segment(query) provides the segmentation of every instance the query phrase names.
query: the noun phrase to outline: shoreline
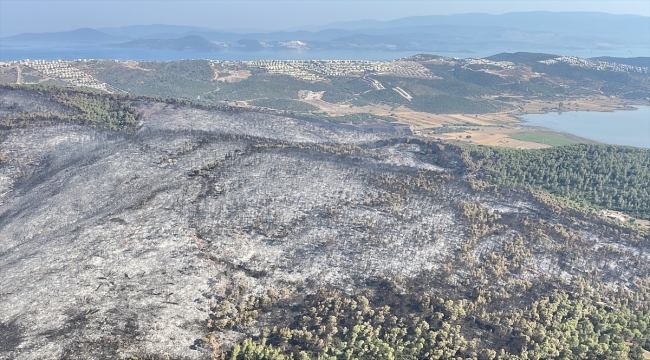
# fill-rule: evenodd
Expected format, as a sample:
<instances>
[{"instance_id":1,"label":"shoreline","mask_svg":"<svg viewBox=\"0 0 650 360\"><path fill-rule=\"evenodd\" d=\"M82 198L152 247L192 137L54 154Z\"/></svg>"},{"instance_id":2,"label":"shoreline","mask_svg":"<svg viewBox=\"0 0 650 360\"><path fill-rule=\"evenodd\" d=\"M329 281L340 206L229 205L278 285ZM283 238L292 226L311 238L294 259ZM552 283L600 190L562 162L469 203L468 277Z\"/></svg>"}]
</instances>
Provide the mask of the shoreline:
<instances>
[{"instance_id":1,"label":"shoreline","mask_svg":"<svg viewBox=\"0 0 650 360\"><path fill-rule=\"evenodd\" d=\"M537 133L542 133L558 135L579 143L596 143L623 146L629 146L639 148L648 149L649 147L635 145L611 143L586 137L565 131L556 130L552 128L538 125L526 125L531 122L521 117L524 115L546 115L552 113L559 113L556 111L548 111L543 113L525 114L512 115L519 121L515 124L522 129L529 129ZM577 110L565 111L568 112L585 112L614 113L617 111L637 111L641 107L650 107L650 105L642 104L632 104L620 109L596 111L592 110ZM650 131L648 135L650 137Z\"/></svg>"},{"instance_id":2,"label":"shoreline","mask_svg":"<svg viewBox=\"0 0 650 360\"><path fill-rule=\"evenodd\" d=\"M630 104L625 106L621 108L601 110L592 110L588 109L584 110L579 109L575 109L564 111L559 111L552 109L542 112L522 112L514 114L510 114L511 117L518 120L515 124L519 125L520 124L528 122L528 121L521 117L527 115L544 115L554 113L559 113L557 114L576 112L574 113L583 112L610 113L613 113L619 111L635 111L639 110L639 107L650 107L650 102L644 104ZM492 113L496 115L500 113Z\"/></svg>"},{"instance_id":3,"label":"shoreline","mask_svg":"<svg viewBox=\"0 0 650 360\"><path fill-rule=\"evenodd\" d=\"M646 104L632 104L612 109L584 109L586 110L579 109L573 109L560 111L556 108L543 111L534 112L530 112L520 113L512 115L514 117L521 120L520 116L525 115L542 115L552 113L559 113L582 112L592 112L609 113L619 111L634 111L638 110L638 106L650 106L650 101Z\"/></svg>"},{"instance_id":4,"label":"shoreline","mask_svg":"<svg viewBox=\"0 0 650 360\"><path fill-rule=\"evenodd\" d=\"M553 113L557 113L557 109L552 110L549 105L553 104L557 105L559 101L539 100L535 99L517 103L519 111L514 111L484 114L469 117L463 114L437 115L434 121L440 123L448 119L452 127L459 127L458 131L446 133L435 133L427 132L427 125L433 125L433 120L427 124L407 119L402 122L411 124L415 130L419 130L423 135L448 141L481 145L526 149L534 149L552 147L549 143L519 139L511 136L520 133L528 133L560 137L577 143L596 144L611 144L602 139L598 140L587 136L552 128L545 124L537 125L532 125L530 121L524 118L527 115L543 115L554 116ZM650 107L645 101L625 102L615 99L600 97L593 98L567 99L561 100L566 104L570 104L566 112L576 112L609 113L616 117L613 113L617 111L633 111L643 107ZM640 148L648 148L644 145L621 144L621 146L630 146ZM572 117L576 114L567 114L568 117ZM576 109L577 105L583 109ZM466 125L469 121L472 125Z\"/></svg>"}]
</instances>

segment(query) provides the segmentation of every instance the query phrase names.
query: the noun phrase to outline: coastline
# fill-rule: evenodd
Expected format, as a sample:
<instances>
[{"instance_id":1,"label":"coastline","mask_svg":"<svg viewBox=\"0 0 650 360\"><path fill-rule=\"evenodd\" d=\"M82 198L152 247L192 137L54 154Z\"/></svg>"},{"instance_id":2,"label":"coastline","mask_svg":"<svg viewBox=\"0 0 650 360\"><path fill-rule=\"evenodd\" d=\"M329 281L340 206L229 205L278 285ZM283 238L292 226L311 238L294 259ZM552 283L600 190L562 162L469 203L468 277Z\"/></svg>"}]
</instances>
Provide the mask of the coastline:
<instances>
[{"instance_id":1,"label":"coastline","mask_svg":"<svg viewBox=\"0 0 650 360\"><path fill-rule=\"evenodd\" d=\"M564 138L567 142L583 143L617 143L624 145L646 148L647 146L630 144L589 136L576 131L569 131L544 125L532 124L524 117L528 115L545 115L552 116L557 110L553 111L551 104L557 105L561 100L519 99L509 104L516 106L518 110L512 111L469 116L462 114L454 114L430 116L429 121L417 121L413 119L405 118L402 122L411 125L413 130L419 131L425 136L447 141L524 149L537 149L551 147L553 143L561 142ZM571 104L571 108L563 111L569 118L578 113L604 114L609 113L611 117L614 112L620 111L630 115L640 107L650 107L643 101L626 102L621 99L597 96L593 97L562 99L564 103ZM430 132L431 126L441 126L446 121L450 126L459 130L447 133L436 133ZM517 135L522 133L539 136L540 141L531 140L534 136L527 139ZM550 139L543 139L546 134ZM650 127L647 135L650 137ZM560 139L553 140L553 136Z\"/></svg>"},{"instance_id":2,"label":"coastline","mask_svg":"<svg viewBox=\"0 0 650 360\"><path fill-rule=\"evenodd\" d=\"M559 131L554 130L549 128L538 126L527 126L521 128L527 130L529 129L536 133L543 134L559 136L566 138L577 143L596 144L606 144L603 142L579 136L571 133Z\"/></svg>"},{"instance_id":3,"label":"coastline","mask_svg":"<svg viewBox=\"0 0 650 360\"><path fill-rule=\"evenodd\" d=\"M525 115L547 115L557 113L559 117L564 113L572 112L573 113L581 113L581 117L586 113L614 113L618 111L625 112L631 112L640 110L641 107L650 108L650 106L645 104L631 104L619 109L598 111L586 110L580 110L564 111L560 112L556 111L549 111L542 113L512 115L519 121L515 124L522 129L528 129L538 133L542 133L553 134L564 137L575 142L586 143L598 143L645 148L650 148L650 146L645 146L634 144L626 144L616 142L616 137L612 138L613 142L604 141L601 139L597 139L562 129L558 129L536 123L533 125L528 125L534 122L524 118ZM605 120L600 120L600 123L596 122L594 126L602 125ZM648 129L648 136L650 139L650 126ZM584 117L578 121L585 121Z\"/></svg>"}]
</instances>

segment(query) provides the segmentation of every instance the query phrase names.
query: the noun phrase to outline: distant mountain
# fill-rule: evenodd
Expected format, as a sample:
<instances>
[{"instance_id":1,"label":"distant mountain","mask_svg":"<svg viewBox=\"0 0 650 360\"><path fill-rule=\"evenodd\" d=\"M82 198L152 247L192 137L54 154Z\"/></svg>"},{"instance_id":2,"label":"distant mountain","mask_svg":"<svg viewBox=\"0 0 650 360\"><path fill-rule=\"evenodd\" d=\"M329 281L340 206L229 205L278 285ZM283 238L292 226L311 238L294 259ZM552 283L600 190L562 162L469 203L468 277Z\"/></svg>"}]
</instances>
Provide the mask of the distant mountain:
<instances>
[{"instance_id":1,"label":"distant mountain","mask_svg":"<svg viewBox=\"0 0 650 360\"><path fill-rule=\"evenodd\" d=\"M64 32L38 33L26 33L4 38L5 41L27 43L42 43L59 44L63 43L72 44L99 44L109 42L124 41L130 39L129 37L121 36L114 36L89 28L83 28L75 30Z\"/></svg>"},{"instance_id":2,"label":"distant mountain","mask_svg":"<svg viewBox=\"0 0 650 360\"><path fill-rule=\"evenodd\" d=\"M255 51L290 48L283 44L301 42L300 49L374 50L401 51L444 52L463 50L486 52L493 49L534 52L543 49L550 52L581 50L611 50L633 48L650 48L650 17L586 12L561 13L545 12L529 12L497 15L479 14L420 16L384 21L369 20L330 24L327 28L307 30L246 33L221 31L190 26L162 25L143 25L115 28L102 28L101 30L81 29L70 32L35 34L23 34L1 40L5 42L75 44L79 43L100 44L112 43L112 47L193 51L215 51L215 47ZM127 43L115 45L128 40L134 40ZM209 41L221 43L217 46Z\"/></svg>"},{"instance_id":3,"label":"distant mountain","mask_svg":"<svg viewBox=\"0 0 650 360\"><path fill-rule=\"evenodd\" d=\"M242 33L215 31L216 30L206 31L191 31L182 35L197 35L216 42L236 42L242 40L253 40L265 42L301 40L302 41L328 41L340 37L353 35L357 32L347 30L329 29L317 32L301 31L296 31L288 32L284 31L264 33Z\"/></svg>"},{"instance_id":4,"label":"distant mountain","mask_svg":"<svg viewBox=\"0 0 650 360\"><path fill-rule=\"evenodd\" d=\"M193 51L204 52L219 51L223 48L214 43L199 36L191 35L176 39L140 39L122 43L112 44L108 44L102 45L106 47L139 49L162 50L185 51Z\"/></svg>"},{"instance_id":5,"label":"distant mountain","mask_svg":"<svg viewBox=\"0 0 650 360\"><path fill-rule=\"evenodd\" d=\"M515 12L498 15L475 13L448 15L416 16L386 21L368 20L332 23L315 29L320 30L330 28L353 30L386 29L419 26L446 25L511 28L526 31L543 31L569 35L591 36L606 39L615 39L623 43L647 46L650 41L650 17L590 12Z\"/></svg>"},{"instance_id":6,"label":"distant mountain","mask_svg":"<svg viewBox=\"0 0 650 360\"><path fill-rule=\"evenodd\" d=\"M644 57L622 58L605 56L601 57L590 58L590 60L602 61L606 62L622 64L641 67L650 67L650 57Z\"/></svg>"}]
</instances>

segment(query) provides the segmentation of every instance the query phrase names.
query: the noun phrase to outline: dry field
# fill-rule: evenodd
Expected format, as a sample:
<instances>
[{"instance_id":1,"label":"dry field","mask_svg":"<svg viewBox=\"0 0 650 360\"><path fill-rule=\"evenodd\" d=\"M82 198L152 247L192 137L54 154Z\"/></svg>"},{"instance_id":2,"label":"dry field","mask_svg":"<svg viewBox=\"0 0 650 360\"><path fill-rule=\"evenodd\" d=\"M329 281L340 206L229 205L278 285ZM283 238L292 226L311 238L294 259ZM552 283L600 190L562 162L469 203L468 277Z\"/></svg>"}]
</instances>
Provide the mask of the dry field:
<instances>
[{"instance_id":1,"label":"dry field","mask_svg":"<svg viewBox=\"0 0 650 360\"><path fill-rule=\"evenodd\" d=\"M414 130L424 130L433 127L438 127L447 125L480 126L492 126L511 125L520 121L510 113L505 112L475 115L459 114L434 114L422 112L416 112L404 107L399 107L394 113L400 122L411 124Z\"/></svg>"},{"instance_id":2,"label":"dry field","mask_svg":"<svg viewBox=\"0 0 650 360\"><path fill-rule=\"evenodd\" d=\"M313 97L302 101L318 107L322 111L326 112L330 115L335 116L358 113L371 113L382 116L391 116L396 118L398 122L411 125L413 130L422 130L433 127L438 127L446 125L500 125L504 123L509 123L513 124L520 121L510 114L505 112L499 113L474 115L458 114L435 114L424 112L415 111L403 106L396 108L384 105L350 106L330 103Z\"/></svg>"},{"instance_id":3,"label":"dry field","mask_svg":"<svg viewBox=\"0 0 650 360\"><path fill-rule=\"evenodd\" d=\"M413 131L419 131L421 135L444 139L470 143L521 148L541 148L549 146L542 144L522 141L509 138L510 134L521 131L521 127L516 125L519 121L512 113L506 112L474 115L460 114L436 114L414 111L403 106L395 109L384 105L378 105L358 107L352 107L344 105L333 104L320 100L313 99L305 101L332 115L342 115L356 113L371 113L381 116L391 116L397 119L398 123L408 124ZM446 126L467 126L477 130L468 130L461 133L431 134L431 128ZM471 138L467 139L468 134Z\"/></svg>"},{"instance_id":4,"label":"dry field","mask_svg":"<svg viewBox=\"0 0 650 360\"><path fill-rule=\"evenodd\" d=\"M520 119L516 116L526 114L540 114L549 112L558 107L561 101L563 104L563 111L602 111L629 110L630 101L618 98L603 96L594 96L581 98L559 99L555 101L537 100L529 100L519 97L510 96L515 99L509 103L518 110L475 115L461 114L436 114L414 111L404 106L394 108L384 105L373 105L358 107L328 103L316 97L311 96L302 100L315 106L333 116L357 113L371 113L382 116L391 116L397 119L398 123L408 124L415 133L419 131L421 135L438 138L444 140L487 145L529 149L550 147L549 145L512 139L509 135L525 130L520 125ZM471 129L456 133L436 134L432 133L431 129L443 126L456 126L471 127ZM570 138L578 142L588 142L590 140L542 129L526 128L526 132L554 134Z\"/></svg>"},{"instance_id":5,"label":"dry field","mask_svg":"<svg viewBox=\"0 0 650 360\"><path fill-rule=\"evenodd\" d=\"M507 127L491 126L489 127L480 127L456 133L434 134L425 134L428 136L439 138L443 140L483 145L500 146L523 149L531 149L546 148L551 146L544 144L518 140L509 137L511 134L523 131L521 127Z\"/></svg>"}]
</instances>

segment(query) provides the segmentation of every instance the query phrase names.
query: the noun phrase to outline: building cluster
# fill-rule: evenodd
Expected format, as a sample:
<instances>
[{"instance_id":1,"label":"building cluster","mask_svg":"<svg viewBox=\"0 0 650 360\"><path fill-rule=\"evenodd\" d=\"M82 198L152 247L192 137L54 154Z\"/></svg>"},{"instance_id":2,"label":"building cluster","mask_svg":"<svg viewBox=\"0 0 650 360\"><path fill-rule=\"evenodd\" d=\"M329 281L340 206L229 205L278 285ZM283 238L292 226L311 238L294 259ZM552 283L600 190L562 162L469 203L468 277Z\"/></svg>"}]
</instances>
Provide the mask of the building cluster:
<instances>
[{"instance_id":1,"label":"building cluster","mask_svg":"<svg viewBox=\"0 0 650 360\"><path fill-rule=\"evenodd\" d=\"M379 72L379 75L390 75L402 77L430 78L434 77L433 75L426 67L419 63L414 61L408 61L398 60L396 61L388 62L385 64L389 64L388 71L384 72Z\"/></svg>"},{"instance_id":2,"label":"building cluster","mask_svg":"<svg viewBox=\"0 0 650 360\"><path fill-rule=\"evenodd\" d=\"M319 82L320 81L325 81L328 79L319 71L314 70L318 67L315 65L316 61L282 60L256 60L254 61L243 61L242 64L247 67L265 70L267 73L272 74L288 75L302 80Z\"/></svg>"},{"instance_id":3,"label":"building cluster","mask_svg":"<svg viewBox=\"0 0 650 360\"><path fill-rule=\"evenodd\" d=\"M502 69L514 69L516 65L512 62L508 61L493 61L485 59L475 58L469 58L461 60L461 62L463 67L467 67L471 65L480 65L488 67L489 66L494 67L498 67Z\"/></svg>"},{"instance_id":4,"label":"building cluster","mask_svg":"<svg viewBox=\"0 0 650 360\"><path fill-rule=\"evenodd\" d=\"M92 76L72 66L70 61L66 61L58 60L54 61L40 60L25 60L20 62L21 65L31 68L48 77L60 80L75 86L87 87L109 92L122 92L105 83L98 80Z\"/></svg>"},{"instance_id":5,"label":"building cluster","mask_svg":"<svg viewBox=\"0 0 650 360\"><path fill-rule=\"evenodd\" d=\"M561 63L565 63L574 66L599 70L605 70L619 72L639 73L644 74L648 74L648 67L641 67L624 64L613 63L596 60L591 60L570 56L563 56L556 58L547 60L539 61L540 63L549 65Z\"/></svg>"},{"instance_id":6,"label":"building cluster","mask_svg":"<svg viewBox=\"0 0 650 360\"><path fill-rule=\"evenodd\" d=\"M327 81L327 77L338 76L348 76L365 74L390 75L404 77L433 77L429 70L417 62L409 61L395 61L387 62L379 61L345 60L253 60L255 61L227 62L213 61L214 64L228 67L228 65L242 65L246 67L261 69L271 74L282 74L309 81Z\"/></svg>"}]
</instances>

